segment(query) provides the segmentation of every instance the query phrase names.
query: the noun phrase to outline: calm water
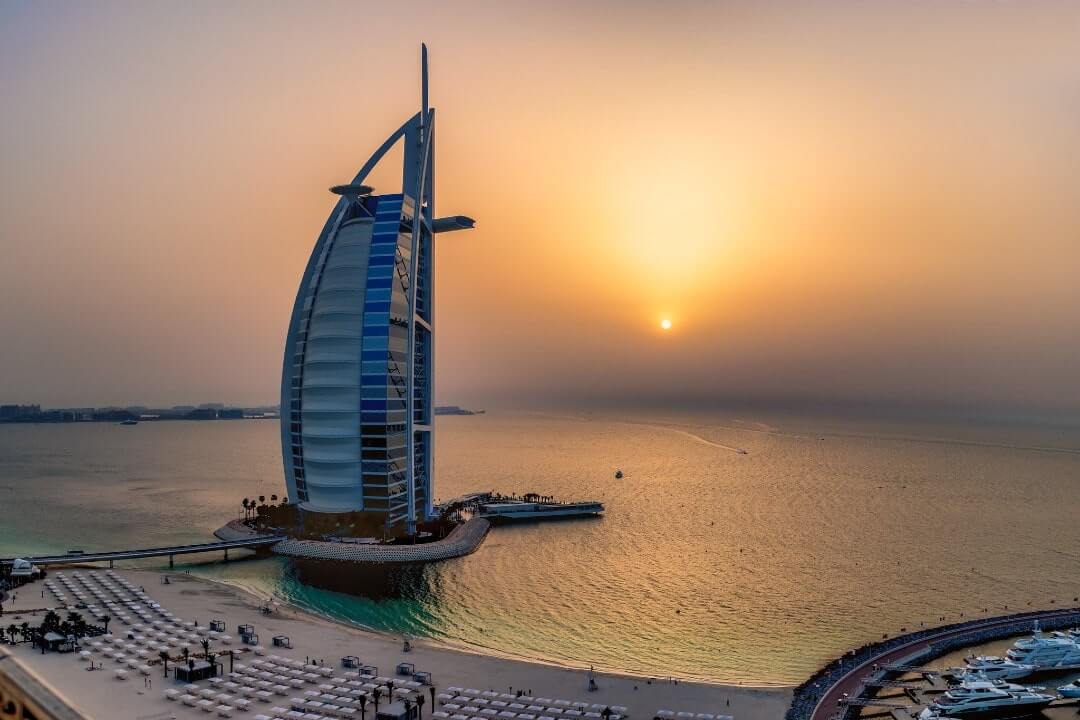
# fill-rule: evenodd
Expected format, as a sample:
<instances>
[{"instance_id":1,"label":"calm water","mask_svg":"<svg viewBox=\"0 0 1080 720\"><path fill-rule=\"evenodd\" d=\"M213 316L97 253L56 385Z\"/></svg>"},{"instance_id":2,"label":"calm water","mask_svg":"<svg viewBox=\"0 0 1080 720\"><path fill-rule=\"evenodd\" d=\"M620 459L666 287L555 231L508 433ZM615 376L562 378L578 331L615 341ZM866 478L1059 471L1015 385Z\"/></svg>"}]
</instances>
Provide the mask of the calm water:
<instances>
[{"instance_id":1,"label":"calm water","mask_svg":"<svg viewBox=\"0 0 1080 720\"><path fill-rule=\"evenodd\" d=\"M497 528L477 554L425 568L397 599L366 599L306 587L295 581L290 564L276 559L188 566L194 571L265 593L274 593L328 615L374 628L519 656L638 673L764 684L792 684L842 649L918 624L994 606L1061 603L1080 595L1080 427L871 424L833 419L703 416L613 418L492 415L438 419L438 495L445 498L473 490L528 491L605 501L609 512L602 520ZM282 492L277 425L271 421L120 425L8 426L0 428L0 555L84 548L111 549L201 540L237 512L241 497ZM627 475L614 481L616 466Z\"/></svg>"}]
</instances>

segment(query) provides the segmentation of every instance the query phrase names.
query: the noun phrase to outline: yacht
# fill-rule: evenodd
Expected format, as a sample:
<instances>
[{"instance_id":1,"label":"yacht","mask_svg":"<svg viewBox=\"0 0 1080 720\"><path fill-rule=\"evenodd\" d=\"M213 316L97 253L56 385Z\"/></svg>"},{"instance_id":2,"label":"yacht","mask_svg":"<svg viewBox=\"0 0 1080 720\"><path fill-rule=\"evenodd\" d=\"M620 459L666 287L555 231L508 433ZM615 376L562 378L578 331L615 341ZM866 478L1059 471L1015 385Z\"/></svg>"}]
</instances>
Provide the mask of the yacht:
<instances>
[{"instance_id":1,"label":"yacht","mask_svg":"<svg viewBox=\"0 0 1080 720\"><path fill-rule=\"evenodd\" d=\"M1037 669L1080 667L1080 643L1067 633L1059 632L1043 634L1037 624L1032 637L1017 640L1006 654L1006 659L1016 663L1032 665Z\"/></svg>"},{"instance_id":2,"label":"yacht","mask_svg":"<svg viewBox=\"0 0 1080 720\"><path fill-rule=\"evenodd\" d=\"M968 658L965 667L950 668L944 675L958 680L972 674L978 674L991 681L998 680L1007 680L1025 677L1033 673L1036 669L1034 665L1020 663L996 656L979 656Z\"/></svg>"},{"instance_id":3,"label":"yacht","mask_svg":"<svg viewBox=\"0 0 1080 720\"><path fill-rule=\"evenodd\" d=\"M977 683L990 683L996 688L1008 691L1027 691L1041 692L1045 690L1045 687L1037 686L1027 686L1009 682L1002 679L991 680L985 673L974 671L967 671L963 673L955 687L966 688L971 688Z\"/></svg>"},{"instance_id":4,"label":"yacht","mask_svg":"<svg viewBox=\"0 0 1080 720\"><path fill-rule=\"evenodd\" d=\"M1080 698L1080 678L1066 685L1057 688L1058 693L1063 697L1068 698Z\"/></svg>"},{"instance_id":5,"label":"yacht","mask_svg":"<svg viewBox=\"0 0 1080 720\"><path fill-rule=\"evenodd\" d=\"M1000 688L989 682L971 681L960 687L950 689L938 698L919 714L919 720L931 720L935 718L1009 718L1022 717L1036 714L1057 698L1053 696L1040 693L1022 687L1016 690Z\"/></svg>"}]
</instances>

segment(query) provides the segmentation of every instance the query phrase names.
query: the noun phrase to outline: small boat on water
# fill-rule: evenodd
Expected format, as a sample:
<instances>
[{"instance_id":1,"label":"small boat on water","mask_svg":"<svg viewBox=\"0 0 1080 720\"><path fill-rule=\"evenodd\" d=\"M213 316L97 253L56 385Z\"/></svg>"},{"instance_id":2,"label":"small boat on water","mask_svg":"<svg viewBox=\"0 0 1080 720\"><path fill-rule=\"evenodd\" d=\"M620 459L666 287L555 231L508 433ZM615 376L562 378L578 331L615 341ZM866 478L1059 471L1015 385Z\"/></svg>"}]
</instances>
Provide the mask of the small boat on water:
<instances>
[{"instance_id":1,"label":"small boat on water","mask_svg":"<svg viewBox=\"0 0 1080 720\"><path fill-rule=\"evenodd\" d=\"M485 502L480 503L477 509L477 515L488 519L494 522L531 521L550 519L575 518L601 515L604 511L603 503L593 501L573 502L560 502L534 494L527 494L520 499L497 497Z\"/></svg>"},{"instance_id":2,"label":"small boat on water","mask_svg":"<svg viewBox=\"0 0 1080 720\"><path fill-rule=\"evenodd\" d=\"M119 424L127 426L132 425L137 425L139 421L132 419L128 419L121 421Z\"/></svg>"}]
</instances>

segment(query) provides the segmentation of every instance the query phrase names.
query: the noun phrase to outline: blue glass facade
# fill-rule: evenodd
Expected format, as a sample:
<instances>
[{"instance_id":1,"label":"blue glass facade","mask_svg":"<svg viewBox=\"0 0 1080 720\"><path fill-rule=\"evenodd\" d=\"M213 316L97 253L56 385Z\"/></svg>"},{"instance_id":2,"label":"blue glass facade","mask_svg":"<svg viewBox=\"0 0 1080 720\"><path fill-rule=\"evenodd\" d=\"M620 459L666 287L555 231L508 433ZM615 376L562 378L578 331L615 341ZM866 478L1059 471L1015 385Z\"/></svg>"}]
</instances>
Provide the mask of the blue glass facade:
<instances>
[{"instance_id":1,"label":"blue glass facade","mask_svg":"<svg viewBox=\"0 0 1080 720\"><path fill-rule=\"evenodd\" d=\"M381 524L389 529L409 520L423 521L430 511L430 350L431 232L422 219L418 235L416 316L421 322L411 322L410 308L414 199L404 194L361 197L335 211L338 217L318 243L298 297L284 387L288 386L287 485L303 510L327 513L363 512L379 515ZM414 375L414 471L410 484L407 403L410 371ZM409 357L409 331L415 332L414 355ZM287 419L283 397L283 425Z\"/></svg>"},{"instance_id":2,"label":"blue glass facade","mask_svg":"<svg viewBox=\"0 0 1080 720\"><path fill-rule=\"evenodd\" d=\"M330 189L340 197L317 240L300 285L286 338L281 391L281 435L287 495L306 513L349 516L345 524L395 535L416 532L416 523L431 518L432 502L433 234L472 228L475 221L463 215L434 218L433 141L435 111L427 106L427 48L422 48L421 109L386 139L349 184ZM402 194L371 195L373 189L361 183L397 142L403 143Z\"/></svg>"}]
</instances>

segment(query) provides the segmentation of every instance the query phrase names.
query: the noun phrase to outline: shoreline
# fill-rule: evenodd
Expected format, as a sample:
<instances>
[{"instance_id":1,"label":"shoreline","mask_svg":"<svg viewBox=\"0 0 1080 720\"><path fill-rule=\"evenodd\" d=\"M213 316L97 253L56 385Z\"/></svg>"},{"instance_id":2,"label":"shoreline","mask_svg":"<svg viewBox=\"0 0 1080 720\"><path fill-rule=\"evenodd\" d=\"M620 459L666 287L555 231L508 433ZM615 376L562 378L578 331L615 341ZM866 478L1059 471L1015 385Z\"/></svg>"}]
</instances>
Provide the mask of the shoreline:
<instances>
[{"instance_id":1,"label":"shoreline","mask_svg":"<svg viewBox=\"0 0 1080 720\"><path fill-rule=\"evenodd\" d=\"M184 571L141 570L117 568L114 574L144 588L151 598L183 620L191 620L203 626L212 619L224 620L230 633L238 624L253 624L266 651L299 660L316 659L340 675L340 658L355 655L392 678L398 662L414 663L417 670L429 671L437 691L453 686L481 688L503 692L527 691L531 694L628 707L632 720L651 720L659 710L732 715L741 720L780 720L792 699L792 689L708 683L595 671L596 691L588 690L588 669L499 655L476 648L461 648L427 638L410 638L411 650L404 652L401 637L332 619L273 595ZM160 665L149 674L147 686L137 676L122 682L114 678L109 659L93 655L95 662L104 662L108 672L86 672L87 664L76 657L54 653L41 654L24 644L11 648L14 655L82 709L88 717L163 717L165 712L196 718L195 711L164 699L163 689L180 686L163 678ZM39 596L40 582L20 587L18 601L5 614L5 619L19 615L33 623L41 619L28 617L28 611L58 604L47 592L44 602ZM234 642L217 642L212 651L241 650L237 662L248 663L252 647ZM271 647L271 637L285 635L292 641L289 648ZM115 634L130 631L116 616L108 626ZM272 602L272 614L263 616L259 608ZM252 707L251 713L264 713L262 706ZM105 576L105 569L95 568L97 577ZM219 655L228 670L227 656ZM59 572L70 575L73 566ZM85 565L77 570L86 575Z\"/></svg>"},{"instance_id":2,"label":"shoreline","mask_svg":"<svg viewBox=\"0 0 1080 720\"><path fill-rule=\"evenodd\" d=\"M235 592L253 602L258 601L251 607L256 610L263 603L270 602L308 620L332 627L341 627L357 633L369 635L378 639L399 642L402 637L394 633L353 622L331 617L292 602L272 593L265 596L242 584L207 577L184 571L171 570L169 574L181 574L194 580ZM587 664L576 665L549 658L518 655L492 648L425 636L408 636L412 646L466 654L472 656L538 665L566 671L587 672L591 667ZM592 665L599 675L642 682L650 677L657 682L667 682L672 677L680 683L690 683L726 689L773 691L794 691L796 685L782 684L735 683L671 675L662 677L658 676L636 675L626 671ZM154 572L138 570L133 572Z\"/></svg>"}]
</instances>

